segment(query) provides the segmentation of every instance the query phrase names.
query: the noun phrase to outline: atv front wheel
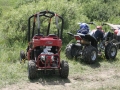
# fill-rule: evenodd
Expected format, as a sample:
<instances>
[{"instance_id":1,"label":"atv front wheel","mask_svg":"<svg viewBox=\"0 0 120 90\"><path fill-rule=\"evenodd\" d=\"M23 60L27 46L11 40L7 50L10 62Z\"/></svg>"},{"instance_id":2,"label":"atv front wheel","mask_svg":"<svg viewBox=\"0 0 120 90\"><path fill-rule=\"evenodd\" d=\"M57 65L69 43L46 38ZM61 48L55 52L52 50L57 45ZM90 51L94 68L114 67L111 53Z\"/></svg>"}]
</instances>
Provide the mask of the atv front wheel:
<instances>
[{"instance_id":1,"label":"atv front wheel","mask_svg":"<svg viewBox=\"0 0 120 90\"><path fill-rule=\"evenodd\" d=\"M65 54L68 59L71 59L76 56L77 50L78 50L76 46L72 44L68 44L65 50Z\"/></svg>"},{"instance_id":2,"label":"atv front wheel","mask_svg":"<svg viewBox=\"0 0 120 90\"><path fill-rule=\"evenodd\" d=\"M37 78L37 72L36 65L34 60L30 60L28 63L28 78L31 80Z\"/></svg>"},{"instance_id":3,"label":"atv front wheel","mask_svg":"<svg viewBox=\"0 0 120 90\"><path fill-rule=\"evenodd\" d=\"M83 59L86 63L87 63L91 64L96 62L98 54L97 49L95 47L91 46L89 46L85 47L85 49L83 51L83 55L82 53Z\"/></svg>"},{"instance_id":4,"label":"atv front wheel","mask_svg":"<svg viewBox=\"0 0 120 90\"><path fill-rule=\"evenodd\" d=\"M61 61L60 67L61 66L60 72L60 76L63 78L67 78L69 73L69 67L68 62L64 61Z\"/></svg>"},{"instance_id":5,"label":"atv front wheel","mask_svg":"<svg viewBox=\"0 0 120 90\"><path fill-rule=\"evenodd\" d=\"M117 48L114 44L110 43L109 42L105 48L105 55L106 59L115 59L115 58L117 54Z\"/></svg>"}]
</instances>

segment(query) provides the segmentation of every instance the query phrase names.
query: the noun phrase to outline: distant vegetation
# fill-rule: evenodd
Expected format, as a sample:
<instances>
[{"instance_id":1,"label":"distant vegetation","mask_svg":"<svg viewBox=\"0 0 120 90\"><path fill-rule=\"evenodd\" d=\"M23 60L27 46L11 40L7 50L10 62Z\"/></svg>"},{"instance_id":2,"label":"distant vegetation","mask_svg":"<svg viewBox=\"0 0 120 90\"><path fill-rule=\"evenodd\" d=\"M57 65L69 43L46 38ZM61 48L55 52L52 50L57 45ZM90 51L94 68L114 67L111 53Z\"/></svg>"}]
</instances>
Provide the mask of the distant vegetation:
<instances>
[{"instance_id":1,"label":"distant vegetation","mask_svg":"<svg viewBox=\"0 0 120 90\"><path fill-rule=\"evenodd\" d=\"M18 58L19 60L19 51L22 49L24 49L27 42L26 33L27 35L27 21L29 16L35 13L40 11L47 10L53 11L57 13L63 17L64 19L64 37L63 42L65 45L65 40L67 44L72 39L70 38L68 39L69 36L65 33L69 31L75 33L76 33L76 30L79 29L79 25L76 23L81 22L88 22L93 21L97 23L97 24L101 24L103 22L108 22L118 24L120 23L120 8L119 6L120 0L77 0L16 0L0 0L0 17L1 21L0 28L1 28L0 33L0 41L1 49L0 53L4 53L1 55L0 56L3 61L8 61L12 60L15 62ZM94 28L96 27L91 27Z\"/></svg>"},{"instance_id":2,"label":"distant vegetation","mask_svg":"<svg viewBox=\"0 0 120 90\"><path fill-rule=\"evenodd\" d=\"M76 23L83 22L88 22L92 21L99 25L104 22L107 22L116 24L120 24L120 0L0 0L0 89L3 87L7 87L7 85L16 84L17 82L18 89L27 89L28 85L23 87L23 85L27 85L23 82L27 82L27 84L31 85L30 83L35 83L35 88L37 83L37 85L42 85L42 88L46 89L45 86L51 86L49 87L55 86L54 88L59 87L59 86L65 89L66 86L71 89L84 89L92 88L89 90L95 90L96 87L100 88L98 90L111 90L120 88L120 76L119 78L120 72L119 74L120 68L120 60L119 62L120 56L119 58L120 53L118 51L118 54L115 60L116 61L108 61L103 57L98 58L98 62L95 64L91 65L87 65L83 63L80 62L80 60L69 60L65 57L64 50L65 47L73 38L66 34L66 32L70 32L75 33L79 29L79 25ZM37 81L29 82L28 78L27 77L27 63L23 64L19 64L19 54L20 50L26 50L27 43L28 45L26 34L27 36L27 31L28 17L32 15L37 12L43 11L44 10L48 10L53 11L60 15L64 18L64 29L63 40L63 44L61 52L61 59L66 60L69 62L70 70L69 79L67 80L59 79L55 77L49 78L44 78ZM90 28L93 29L96 27L91 25ZM110 81L114 81L116 83L114 83ZM11 88L9 89L13 88L15 87L9 87ZM97 86L94 85L97 83ZM105 30L109 30L108 28ZM54 85L52 84L50 83L54 83ZM43 83L40 82L42 81Z\"/></svg>"}]
</instances>

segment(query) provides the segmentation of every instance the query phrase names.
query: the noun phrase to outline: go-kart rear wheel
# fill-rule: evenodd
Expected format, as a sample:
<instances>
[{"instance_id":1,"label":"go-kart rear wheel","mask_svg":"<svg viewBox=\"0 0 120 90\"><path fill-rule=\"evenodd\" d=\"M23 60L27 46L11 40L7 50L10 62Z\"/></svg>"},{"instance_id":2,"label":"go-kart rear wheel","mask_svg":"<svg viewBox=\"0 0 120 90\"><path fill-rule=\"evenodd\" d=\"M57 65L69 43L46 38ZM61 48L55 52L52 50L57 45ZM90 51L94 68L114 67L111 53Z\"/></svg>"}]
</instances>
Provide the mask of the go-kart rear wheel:
<instances>
[{"instance_id":1,"label":"go-kart rear wheel","mask_svg":"<svg viewBox=\"0 0 120 90\"><path fill-rule=\"evenodd\" d=\"M25 63L25 52L24 51L20 51L20 63L23 63L21 62Z\"/></svg>"},{"instance_id":2,"label":"go-kart rear wheel","mask_svg":"<svg viewBox=\"0 0 120 90\"><path fill-rule=\"evenodd\" d=\"M37 72L36 65L34 60L30 60L28 63L28 78L31 80L37 78Z\"/></svg>"},{"instance_id":3,"label":"go-kart rear wheel","mask_svg":"<svg viewBox=\"0 0 120 90\"><path fill-rule=\"evenodd\" d=\"M77 48L77 47L72 44L68 44L65 50L65 54L68 59L73 59L71 58L75 57L76 54L78 49Z\"/></svg>"},{"instance_id":4,"label":"go-kart rear wheel","mask_svg":"<svg viewBox=\"0 0 120 90\"><path fill-rule=\"evenodd\" d=\"M63 78L67 78L69 73L69 66L67 61L63 61L63 59L60 64L61 69L60 70L60 76Z\"/></svg>"},{"instance_id":5,"label":"go-kart rear wheel","mask_svg":"<svg viewBox=\"0 0 120 90\"><path fill-rule=\"evenodd\" d=\"M105 48L105 55L106 59L115 59L115 58L117 54L117 48L114 44L110 43L109 42Z\"/></svg>"},{"instance_id":6,"label":"go-kart rear wheel","mask_svg":"<svg viewBox=\"0 0 120 90\"><path fill-rule=\"evenodd\" d=\"M87 46L83 51L83 55L82 53L83 59L84 61L89 64L95 63L97 59L98 55L97 49L95 47L91 46Z\"/></svg>"}]
</instances>

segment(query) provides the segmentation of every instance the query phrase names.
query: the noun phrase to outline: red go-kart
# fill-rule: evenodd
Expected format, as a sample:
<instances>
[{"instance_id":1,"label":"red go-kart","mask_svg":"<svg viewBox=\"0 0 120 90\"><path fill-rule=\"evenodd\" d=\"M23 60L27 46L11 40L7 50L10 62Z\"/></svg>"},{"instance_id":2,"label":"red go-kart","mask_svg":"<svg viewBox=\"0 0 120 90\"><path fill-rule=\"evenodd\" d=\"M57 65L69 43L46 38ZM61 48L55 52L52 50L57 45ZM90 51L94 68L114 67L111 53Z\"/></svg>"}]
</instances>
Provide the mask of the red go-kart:
<instances>
[{"instance_id":1,"label":"red go-kart","mask_svg":"<svg viewBox=\"0 0 120 90\"><path fill-rule=\"evenodd\" d=\"M45 74L49 71L59 70L60 76L64 78L67 78L69 73L69 67L68 62L60 59L60 54L62 43L62 39L63 27L64 21L62 17L55 13L50 11L44 11L37 13L29 17L28 22L28 40L29 44L28 45L26 54L24 51L21 51L20 54L20 61L23 62L24 60L28 60L28 78L31 79L35 79L38 75L37 71L40 70L42 70ZM48 21L47 23L45 22ZM41 27L42 26L44 27Z\"/></svg>"}]
</instances>

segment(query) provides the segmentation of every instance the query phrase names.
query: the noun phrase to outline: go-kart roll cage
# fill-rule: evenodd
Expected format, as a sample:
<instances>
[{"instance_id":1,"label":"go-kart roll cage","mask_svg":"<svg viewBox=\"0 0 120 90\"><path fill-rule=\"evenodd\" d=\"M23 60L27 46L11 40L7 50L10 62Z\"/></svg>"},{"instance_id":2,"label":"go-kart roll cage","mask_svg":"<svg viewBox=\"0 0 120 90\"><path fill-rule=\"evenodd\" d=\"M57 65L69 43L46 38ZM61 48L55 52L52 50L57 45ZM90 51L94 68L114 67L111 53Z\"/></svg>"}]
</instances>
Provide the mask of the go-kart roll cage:
<instances>
[{"instance_id":1,"label":"go-kart roll cage","mask_svg":"<svg viewBox=\"0 0 120 90\"><path fill-rule=\"evenodd\" d=\"M35 29L36 17L38 22L37 32L38 30L38 35L40 35L40 17L42 16L46 16L44 17L50 18L47 31L47 35L49 35L50 28L51 20L55 15L55 19L58 32L57 30L57 33L58 37L62 39L63 28L64 22L63 18L57 14L53 12L49 11L43 11L38 13L37 13L29 17L28 22L28 42L30 42L30 33L31 35L30 31L30 27L31 23L29 22L31 22L31 18L34 18L32 32L32 36L33 38ZM61 19L62 24L61 25L61 32L60 29L58 26L58 19L57 18Z\"/></svg>"}]
</instances>

